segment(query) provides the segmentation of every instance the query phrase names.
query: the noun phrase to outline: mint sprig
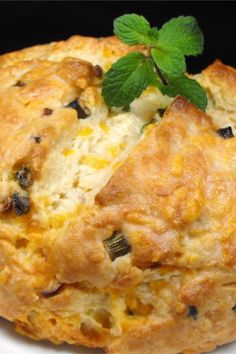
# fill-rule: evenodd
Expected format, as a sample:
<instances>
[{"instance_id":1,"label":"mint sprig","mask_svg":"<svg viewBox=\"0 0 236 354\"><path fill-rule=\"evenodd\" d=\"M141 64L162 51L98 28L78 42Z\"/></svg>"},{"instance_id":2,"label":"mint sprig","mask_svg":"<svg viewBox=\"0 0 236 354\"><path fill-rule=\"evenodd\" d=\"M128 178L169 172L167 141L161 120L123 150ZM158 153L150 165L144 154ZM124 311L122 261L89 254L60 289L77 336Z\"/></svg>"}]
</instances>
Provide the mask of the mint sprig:
<instances>
[{"instance_id":1,"label":"mint sprig","mask_svg":"<svg viewBox=\"0 0 236 354\"><path fill-rule=\"evenodd\" d=\"M202 53L203 49L203 36L195 18L190 16L186 17L182 16L173 19L164 24L160 30L155 27L151 27L149 22L142 16L135 14L128 14L117 18L114 22L114 33L119 37L121 41L131 46L139 44L148 46L150 50L150 55L146 56L139 52L132 52L121 58L113 64L105 75L102 85L102 92L104 99L108 106L122 107L126 107L146 89L150 85L156 86L160 89L162 93L172 97L179 95L186 97L190 101L204 111L207 105L207 97L204 90L197 81L190 79L185 75L186 67L185 56L190 55L196 55Z\"/></svg>"},{"instance_id":2,"label":"mint sprig","mask_svg":"<svg viewBox=\"0 0 236 354\"><path fill-rule=\"evenodd\" d=\"M129 105L136 97L140 96L144 89L156 81L156 76L151 59L152 58L146 56L139 52L133 52L121 58L116 62L112 65L112 69L107 72L104 79L103 84L103 95L106 99L110 106L114 106L116 107Z\"/></svg>"}]
</instances>

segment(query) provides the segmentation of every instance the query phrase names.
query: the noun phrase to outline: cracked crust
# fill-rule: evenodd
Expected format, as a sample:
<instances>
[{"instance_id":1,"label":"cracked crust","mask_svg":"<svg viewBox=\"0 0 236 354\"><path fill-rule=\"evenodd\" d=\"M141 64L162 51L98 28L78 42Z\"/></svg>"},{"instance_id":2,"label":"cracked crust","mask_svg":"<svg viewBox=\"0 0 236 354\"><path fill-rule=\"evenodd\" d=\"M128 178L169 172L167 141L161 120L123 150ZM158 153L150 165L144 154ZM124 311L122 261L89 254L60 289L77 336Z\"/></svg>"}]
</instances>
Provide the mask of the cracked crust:
<instances>
[{"instance_id":1,"label":"cracked crust","mask_svg":"<svg viewBox=\"0 0 236 354\"><path fill-rule=\"evenodd\" d=\"M48 220L48 200L42 200L43 193L68 178L61 159L61 152L66 156L74 155L66 144L77 139L78 131L86 136L93 125L81 127L75 110L65 107L77 97L92 110L92 116L107 115L107 125L119 112L108 114L100 93L101 78L96 75L95 65L99 64L106 70L114 60L130 50L115 38L98 39L75 36L65 42L54 43L4 55L0 59L0 188L0 315L14 322L18 331L35 339L47 339L57 343L65 342L103 348L109 354L174 354L178 353L191 354L213 350L216 346L236 339L236 275L235 271L236 239L236 208L234 200L236 189L236 138L224 139L216 133L219 127L230 125L234 128L236 105L236 70L217 61L196 77L206 89L210 99L206 115L180 96L172 103L159 124L150 124L142 135L136 132L137 140L122 156L116 168L99 188L93 203L85 202L59 220L54 214ZM103 243L115 231L122 231L132 251L112 262ZM16 217L8 199L15 191L31 197L30 213ZM27 189L21 189L14 176L21 166L30 167L34 184ZM131 112L119 119L136 119L136 124L143 124L142 119ZM99 126L103 132L113 130L112 126L107 127L102 119ZM81 181L76 181L71 199ZM58 201L53 200L52 208L57 208ZM64 173L56 174L57 168ZM66 199L62 192L61 200ZM151 89L146 95L152 95Z\"/></svg>"}]
</instances>

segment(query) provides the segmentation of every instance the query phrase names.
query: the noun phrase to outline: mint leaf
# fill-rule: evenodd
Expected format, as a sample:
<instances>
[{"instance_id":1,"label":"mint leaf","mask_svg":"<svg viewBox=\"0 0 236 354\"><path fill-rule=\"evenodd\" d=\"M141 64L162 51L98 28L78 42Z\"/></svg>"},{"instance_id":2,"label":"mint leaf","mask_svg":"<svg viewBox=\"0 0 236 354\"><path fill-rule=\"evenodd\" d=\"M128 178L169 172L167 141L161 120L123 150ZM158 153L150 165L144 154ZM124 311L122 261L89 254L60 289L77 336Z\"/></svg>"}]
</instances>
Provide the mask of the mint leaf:
<instances>
[{"instance_id":1,"label":"mint leaf","mask_svg":"<svg viewBox=\"0 0 236 354\"><path fill-rule=\"evenodd\" d=\"M110 106L120 107L129 105L135 98L139 97L144 90L145 89L154 82L156 82L156 76L151 59L146 57L140 52L133 52L121 58L118 61L114 63L109 71L105 75L102 85L102 94L107 105Z\"/></svg>"},{"instance_id":2,"label":"mint leaf","mask_svg":"<svg viewBox=\"0 0 236 354\"><path fill-rule=\"evenodd\" d=\"M206 93L199 83L196 81L187 77L188 76L183 76L173 80L173 81L166 86L162 86L161 90L163 94L165 94L171 97L176 97L174 96L180 95L185 97L189 99L190 102L196 105L200 109L205 111L207 104L207 97Z\"/></svg>"},{"instance_id":3,"label":"mint leaf","mask_svg":"<svg viewBox=\"0 0 236 354\"><path fill-rule=\"evenodd\" d=\"M157 47L152 49L151 52L152 57L154 61L166 79L171 78L182 76L184 72L185 74L186 69L186 65L184 56L183 55L178 49L174 48Z\"/></svg>"},{"instance_id":4,"label":"mint leaf","mask_svg":"<svg viewBox=\"0 0 236 354\"><path fill-rule=\"evenodd\" d=\"M118 17L114 22L114 32L121 41L126 44L131 45L141 44L146 45L153 45L157 43L158 37L158 32L156 28L151 28L149 22L142 16L135 14L128 14Z\"/></svg>"},{"instance_id":5,"label":"mint leaf","mask_svg":"<svg viewBox=\"0 0 236 354\"><path fill-rule=\"evenodd\" d=\"M201 31L195 18L190 16L179 16L181 17L174 18L167 22L163 26L159 31L159 40L158 44L161 46L167 46L172 48L174 47L178 49L185 55L194 55L201 54L203 50L204 39Z\"/></svg>"}]
</instances>

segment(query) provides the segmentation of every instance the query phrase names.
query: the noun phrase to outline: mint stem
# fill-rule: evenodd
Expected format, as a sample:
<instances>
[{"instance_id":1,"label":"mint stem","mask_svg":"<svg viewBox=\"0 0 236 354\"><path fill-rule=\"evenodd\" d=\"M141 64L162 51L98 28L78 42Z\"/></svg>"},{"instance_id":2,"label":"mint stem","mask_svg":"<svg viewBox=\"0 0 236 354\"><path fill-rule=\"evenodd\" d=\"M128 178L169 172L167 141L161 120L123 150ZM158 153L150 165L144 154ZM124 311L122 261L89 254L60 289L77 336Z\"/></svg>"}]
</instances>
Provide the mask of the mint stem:
<instances>
[{"instance_id":1,"label":"mint stem","mask_svg":"<svg viewBox=\"0 0 236 354\"><path fill-rule=\"evenodd\" d=\"M153 64L154 67L156 72L160 79L163 85L168 85L168 81L167 81L157 65L154 61L155 60L152 60Z\"/></svg>"}]
</instances>

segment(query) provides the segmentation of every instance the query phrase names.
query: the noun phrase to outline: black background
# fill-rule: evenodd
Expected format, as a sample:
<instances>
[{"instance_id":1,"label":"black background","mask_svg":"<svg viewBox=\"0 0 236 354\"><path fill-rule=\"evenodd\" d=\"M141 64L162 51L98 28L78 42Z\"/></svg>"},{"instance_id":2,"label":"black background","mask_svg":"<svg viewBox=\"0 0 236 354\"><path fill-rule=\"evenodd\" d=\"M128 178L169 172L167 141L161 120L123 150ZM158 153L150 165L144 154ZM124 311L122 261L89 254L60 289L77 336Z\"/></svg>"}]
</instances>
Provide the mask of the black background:
<instances>
[{"instance_id":1,"label":"black background","mask_svg":"<svg viewBox=\"0 0 236 354\"><path fill-rule=\"evenodd\" d=\"M45 1L37 1L33 2L23 1L12 1L0 2L0 53L3 53L40 43L46 43L51 41L65 39L74 34L94 36L106 36L112 34L112 23L114 18L122 14L133 12L144 15L151 23L154 26L160 27L163 23L172 17L183 15L192 15L196 17L204 34L205 40L205 50L202 56L188 59L188 67L190 72L196 72L212 62L217 58L221 59L224 63L235 66L236 56L236 34L235 3L224 1L198 1L194 2L166 1L144 1L53 1L49 2Z\"/></svg>"}]
</instances>

